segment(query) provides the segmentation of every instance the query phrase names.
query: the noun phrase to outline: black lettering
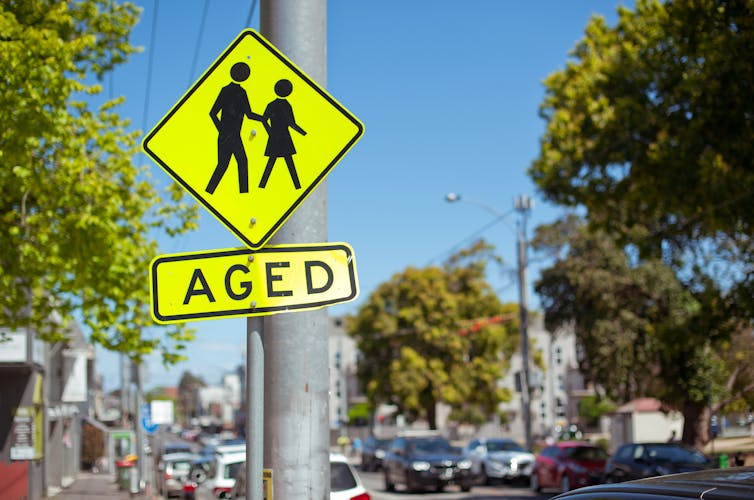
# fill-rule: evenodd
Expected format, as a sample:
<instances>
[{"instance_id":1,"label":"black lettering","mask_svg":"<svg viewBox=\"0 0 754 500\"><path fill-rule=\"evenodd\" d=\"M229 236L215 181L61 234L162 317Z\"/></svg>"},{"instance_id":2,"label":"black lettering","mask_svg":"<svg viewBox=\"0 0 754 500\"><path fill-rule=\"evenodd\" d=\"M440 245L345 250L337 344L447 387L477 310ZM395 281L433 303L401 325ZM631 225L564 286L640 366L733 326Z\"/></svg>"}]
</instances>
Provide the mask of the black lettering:
<instances>
[{"instance_id":1,"label":"black lettering","mask_svg":"<svg viewBox=\"0 0 754 500\"><path fill-rule=\"evenodd\" d=\"M273 269L278 268L286 268L290 267L290 262L266 262L267 286L267 293L268 297L279 297L292 296L294 292L287 290L273 291L273 281L281 281L284 277L272 274Z\"/></svg>"},{"instance_id":2,"label":"black lettering","mask_svg":"<svg viewBox=\"0 0 754 500\"><path fill-rule=\"evenodd\" d=\"M188 304L192 296L197 295L206 295L210 302L215 302L215 299L209 287L209 286L200 269L195 269L193 274L185 297L183 302L184 306ZM197 281L201 284L201 288L195 289Z\"/></svg>"},{"instance_id":3,"label":"black lettering","mask_svg":"<svg viewBox=\"0 0 754 500\"><path fill-rule=\"evenodd\" d=\"M323 262L319 261L306 261L305 264L306 275L307 291L308 294L322 293L328 290L333 285L333 273L331 268ZM311 269L316 266L322 268L327 274L327 281L324 286L314 288L312 281Z\"/></svg>"},{"instance_id":4,"label":"black lettering","mask_svg":"<svg viewBox=\"0 0 754 500\"><path fill-rule=\"evenodd\" d=\"M228 269L225 276L225 288L229 297L235 300L239 300L246 299L252 292L252 281L241 281L239 284L243 290L241 293L235 293L231 287L231 277L234 272L240 271L246 274L250 271L246 266L240 264L235 264Z\"/></svg>"}]
</instances>

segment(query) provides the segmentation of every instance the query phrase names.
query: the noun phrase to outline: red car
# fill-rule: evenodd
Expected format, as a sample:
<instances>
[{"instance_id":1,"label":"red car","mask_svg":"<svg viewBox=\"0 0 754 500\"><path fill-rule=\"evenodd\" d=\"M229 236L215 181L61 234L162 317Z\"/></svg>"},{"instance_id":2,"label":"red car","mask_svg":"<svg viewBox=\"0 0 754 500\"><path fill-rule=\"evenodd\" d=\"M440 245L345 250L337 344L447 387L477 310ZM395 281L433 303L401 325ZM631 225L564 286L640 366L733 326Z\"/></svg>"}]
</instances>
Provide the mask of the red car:
<instances>
[{"instance_id":1,"label":"red car","mask_svg":"<svg viewBox=\"0 0 754 500\"><path fill-rule=\"evenodd\" d=\"M556 488L564 492L581 487L600 483L604 472L608 454L601 448L589 442L575 441L568 441L545 447L536 457L530 483L532 491L538 492L545 488Z\"/></svg>"}]
</instances>

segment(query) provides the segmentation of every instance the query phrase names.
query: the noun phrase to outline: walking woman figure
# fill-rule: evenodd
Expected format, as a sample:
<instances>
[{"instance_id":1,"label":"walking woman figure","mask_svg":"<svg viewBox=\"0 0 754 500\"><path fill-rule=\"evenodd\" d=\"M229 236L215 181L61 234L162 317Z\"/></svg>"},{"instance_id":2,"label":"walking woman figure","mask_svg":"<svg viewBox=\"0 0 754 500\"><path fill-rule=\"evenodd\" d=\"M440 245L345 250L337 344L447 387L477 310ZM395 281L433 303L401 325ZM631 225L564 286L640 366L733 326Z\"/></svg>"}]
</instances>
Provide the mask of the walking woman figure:
<instances>
[{"instance_id":1,"label":"walking woman figure","mask_svg":"<svg viewBox=\"0 0 754 500\"><path fill-rule=\"evenodd\" d=\"M302 135L306 135L305 131L296 124L292 108L290 104L285 98L290 95L293 89L292 83L286 79L281 79L275 85L275 93L279 98L269 103L262 117L262 121L268 133L268 141L264 155L269 158L259 185L260 189L265 187L277 158L284 158L295 188L301 188L293 159L296 150L291 137L289 129L291 128Z\"/></svg>"}]
</instances>

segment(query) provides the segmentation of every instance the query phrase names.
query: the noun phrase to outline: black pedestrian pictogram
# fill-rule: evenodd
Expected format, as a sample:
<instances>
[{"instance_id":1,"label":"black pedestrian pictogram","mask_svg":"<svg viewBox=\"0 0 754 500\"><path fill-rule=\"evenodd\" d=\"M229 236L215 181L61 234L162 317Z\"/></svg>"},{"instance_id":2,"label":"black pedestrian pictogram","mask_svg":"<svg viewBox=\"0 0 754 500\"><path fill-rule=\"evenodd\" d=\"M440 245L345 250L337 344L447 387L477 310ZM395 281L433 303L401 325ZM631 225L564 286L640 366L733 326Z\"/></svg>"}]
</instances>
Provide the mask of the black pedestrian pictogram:
<instances>
[{"instance_id":1,"label":"black pedestrian pictogram","mask_svg":"<svg viewBox=\"0 0 754 500\"><path fill-rule=\"evenodd\" d=\"M269 158L259 185L260 188L265 188L275 162L280 157L284 158L296 190L301 188L293 159L296 150L290 134L289 127L303 135L307 134L295 121L292 107L285 98L290 95L293 89L292 83L286 79L281 79L275 85L275 93L279 98L269 103L262 117L262 121L268 133L268 141L264 155Z\"/></svg>"},{"instance_id":2,"label":"black pedestrian pictogram","mask_svg":"<svg viewBox=\"0 0 754 500\"><path fill-rule=\"evenodd\" d=\"M217 164L205 191L213 194L229 165L231 156L235 157L238 169L239 193L248 193L248 160L241 136L241 132L244 116L261 122L262 116L252 112L246 92L239 83L247 80L250 74L250 67L245 62L238 62L231 67L230 74L233 81L221 89L210 111L210 116L218 130L217 151Z\"/></svg>"}]
</instances>

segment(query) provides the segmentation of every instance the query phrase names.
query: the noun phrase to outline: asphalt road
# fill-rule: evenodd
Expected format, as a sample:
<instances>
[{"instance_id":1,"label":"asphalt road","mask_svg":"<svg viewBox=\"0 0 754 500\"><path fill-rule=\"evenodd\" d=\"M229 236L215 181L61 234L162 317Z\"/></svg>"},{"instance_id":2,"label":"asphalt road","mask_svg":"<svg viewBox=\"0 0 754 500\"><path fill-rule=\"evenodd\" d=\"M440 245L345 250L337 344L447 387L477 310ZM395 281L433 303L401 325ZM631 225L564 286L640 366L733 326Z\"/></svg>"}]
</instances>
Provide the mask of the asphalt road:
<instances>
[{"instance_id":1,"label":"asphalt road","mask_svg":"<svg viewBox=\"0 0 754 500\"><path fill-rule=\"evenodd\" d=\"M414 498L418 498L422 500L463 500L493 500L497 499L516 500L545 500L556 496L559 492L555 491L537 494L533 492L526 486L504 484L489 486L474 486L470 492L464 493L456 486L449 486L443 493L438 493L429 491L417 494L413 494L398 490L394 492L385 492L382 472L366 472L359 470L358 472L372 500L408 500Z\"/></svg>"}]
</instances>

